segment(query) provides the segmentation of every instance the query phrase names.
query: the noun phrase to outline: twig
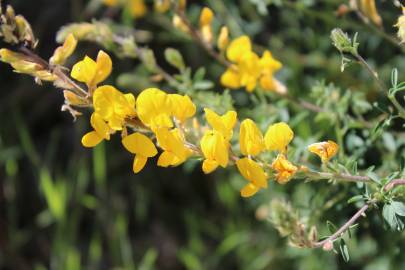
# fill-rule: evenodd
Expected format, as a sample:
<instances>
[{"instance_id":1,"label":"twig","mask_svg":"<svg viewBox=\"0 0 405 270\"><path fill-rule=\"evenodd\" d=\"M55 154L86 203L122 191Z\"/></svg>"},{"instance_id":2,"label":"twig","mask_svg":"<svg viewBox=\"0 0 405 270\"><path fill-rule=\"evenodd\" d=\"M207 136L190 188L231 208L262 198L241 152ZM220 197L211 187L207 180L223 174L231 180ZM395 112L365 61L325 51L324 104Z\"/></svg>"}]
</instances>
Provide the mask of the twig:
<instances>
[{"instance_id":1,"label":"twig","mask_svg":"<svg viewBox=\"0 0 405 270\"><path fill-rule=\"evenodd\" d=\"M376 202L375 200L371 200L361 207L350 219L333 234L327 238L321 241L315 242L313 245L314 248L322 247L326 244L331 243L331 244L336 240L352 226L357 220L359 218L367 211L370 206Z\"/></svg>"}]
</instances>

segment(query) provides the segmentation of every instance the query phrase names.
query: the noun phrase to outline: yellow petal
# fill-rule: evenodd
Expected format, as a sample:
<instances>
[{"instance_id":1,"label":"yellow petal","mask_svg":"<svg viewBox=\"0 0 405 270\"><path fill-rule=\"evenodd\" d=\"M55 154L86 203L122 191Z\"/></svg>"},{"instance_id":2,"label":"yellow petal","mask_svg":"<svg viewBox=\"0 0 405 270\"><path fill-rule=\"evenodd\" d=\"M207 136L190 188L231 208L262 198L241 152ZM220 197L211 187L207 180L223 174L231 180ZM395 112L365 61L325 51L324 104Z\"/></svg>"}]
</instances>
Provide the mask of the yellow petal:
<instances>
[{"instance_id":1,"label":"yellow petal","mask_svg":"<svg viewBox=\"0 0 405 270\"><path fill-rule=\"evenodd\" d=\"M71 77L81 82L83 82L89 85L91 84L96 72L96 62L87 56L85 56L85 58L81 61L75 64L72 69L71 73Z\"/></svg>"},{"instance_id":2,"label":"yellow petal","mask_svg":"<svg viewBox=\"0 0 405 270\"><path fill-rule=\"evenodd\" d=\"M192 117L195 113L196 112L196 108L195 104L191 101L190 97L186 95L184 96L177 94L169 94L168 96L172 107L172 111L171 114L177 119L181 122L183 122L187 119Z\"/></svg>"},{"instance_id":3,"label":"yellow petal","mask_svg":"<svg viewBox=\"0 0 405 270\"><path fill-rule=\"evenodd\" d=\"M222 117L221 115L221 120L222 120L226 129L231 130L233 129L237 121L237 115L236 111L227 111Z\"/></svg>"},{"instance_id":4,"label":"yellow petal","mask_svg":"<svg viewBox=\"0 0 405 270\"><path fill-rule=\"evenodd\" d=\"M266 148L271 151L276 150L277 150L281 152L285 152L288 144L290 143L294 136L294 134L290 127L286 123L282 122L270 125L264 137Z\"/></svg>"},{"instance_id":5,"label":"yellow petal","mask_svg":"<svg viewBox=\"0 0 405 270\"><path fill-rule=\"evenodd\" d=\"M250 197L257 193L258 192L260 188L251 183L249 183L243 187L240 192L242 197Z\"/></svg>"},{"instance_id":6,"label":"yellow petal","mask_svg":"<svg viewBox=\"0 0 405 270\"><path fill-rule=\"evenodd\" d=\"M53 64L61 65L65 63L67 59L68 58L69 58L74 51L77 45L77 41L74 36L73 34L69 34L65 40L63 45L57 48L54 53L50 60L50 63Z\"/></svg>"},{"instance_id":7,"label":"yellow petal","mask_svg":"<svg viewBox=\"0 0 405 270\"><path fill-rule=\"evenodd\" d=\"M272 73L278 71L282 66L281 62L280 62L273 58L273 57L270 51L266 50L265 50L260 60L260 65L263 71Z\"/></svg>"},{"instance_id":8,"label":"yellow petal","mask_svg":"<svg viewBox=\"0 0 405 270\"><path fill-rule=\"evenodd\" d=\"M97 57L96 64L96 72L93 81L93 85L96 85L103 81L111 74L112 68L112 62L110 56L103 51L100 50Z\"/></svg>"},{"instance_id":9,"label":"yellow petal","mask_svg":"<svg viewBox=\"0 0 405 270\"><path fill-rule=\"evenodd\" d=\"M308 146L308 150L313 153L317 155L321 158L323 163L325 163L329 161L333 156L335 156L338 151L339 147L336 143L330 140L327 140L329 141L315 143Z\"/></svg>"},{"instance_id":10,"label":"yellow petal","mask_svg":"<svg viewBox=\"0 0 405 270\"><path fill-rule=\"evenodd\" d=\"M229 140L232 136L233 132L233 128L236 123L237 119L237 113L234 111L229 111L225 114L223 116L219 116L218 114L211 110L207 108L204 108L205 114L207 121L211 126L212 128L222 134L226 140Z\"/></svg>"},{"instance_id":11,"label":"yellow petal","mask_svg":"<svg viewBox=\"0 0 405 270\"><path fill-rule=\"evenodd\" d=\"M276 172L276 181L281 184L284 184L288 182L293 175L297 172L298 168L289 161L287 159L284 154L279 154L275 160L273 162L271 166Z\"/></svg>"},{"instance_id":12,"label":"yellow petal","mask_svg":"<svg viewBox=\"0 0 405 270\"><path fill-rule=\"evenodd\" d=\"M229 67L221 76L220 81L222 85L228 88L235 89L240 88L241 86L240 79L240 75L236 69L236 68Z\"/></svg>"},{"instance_id":13,"label":"yellow petal","mask_svg":"<svg viewBox=\"0 0 405 270\"><path fill-rule=\"evenodd\" d=\"M252 50L251 42L249 37L244 35L232 41L228 47L226 53L228 59L233 62L238 62L243 55L245 53Z\"/></svg>"},{"instance_id":14,"label":"yellow petal","mask_svg":"<svg viewBox=\"0 0 405 270\"><path fill-rule=\"evenodd\" d=\"M265 148L263 136L260 130L254 122L250 119L246 119L241 123L240 128L240 135L239 139L240 143L240 149L242 154L245 155L250 155L254 156L260 153Z\"/></svg>"},{"instance_id":15,"label":"yellow petal","mask_svg":"<svg viewBox=\"0 0 405 270\"><path fill-rule=\"evenodd\" d=\"M83 146L88 147L93 147L100 143L103 139L96 131L93 131L89 132L83 136L81 141Z\"/></svg>"},{"instance_id":16,"label":"yellow petal","mask_svg":"<svg viewBox=\"0 0 405 270\"><path fill-rule=\"evenodd\" d=\"M367 17L375 24L379 26L383 25L382 24L382 21L381 16L380 16L376 7L375 0L360 0L360 8L363 14Z\"/></svg>"},{"instance_id":17,"label":"yellow petal","mask_svg":"<svg viewBox=\"0 0 405 270\"><path fill-rule=\"evenodd\" d=\"M264 90L271 91L276 90L276 86L275 81L274 81L272 76L270 75L262 75L260 79L260 87L264 89Z\"/></svg>"},{"instance_id":18,"label":"yellow petal","mask_svg":"<svg viewBox=\"0 0 405 270\"><path fill-rule=\"evenodd\" d=\"M206 159L215 161L221 166L225 168L227 166L229 157L228 151L229 149L229 144L219 132L215 131L207 131L204 135L200 142L201 149Z\"/></svg>"},{"instance_id":19,"label":"yellow petal","mask_svg":"<svg viewBox=\"0 0 405 270\"><path fill-rule=\"evenodd\" d=\"M147 157L140 155L136 155L134 159L133 165L133 169L134 173L137 173L141 171L144 167L147 161Z\"/></svg>"},{"instance_id":20,"label":"yellow petal","mask_svg":"<svg viewBox=\"0 0 405 270\"><path fill-rule=\"evenodd\" d=\"M126 149L130 152L134 154L141 155L145 157L152 157L156 155L157 154L157 150L151 139L144 135L136 132L123 138L122 143Z\"/></svg>"},{"instance_id":21,"label":"yellow petal","mask_svg":"<svg viewBox=\"0 0 405 270\"><path fill-rule=\"evenodd\" d=\"M99 114L95 113L94 112L91 116L90 122L92 126L100 137L104 139L109 140L110 138L110 129L109 127L102 118Z\"/></svg>"},{"instance_id":22,"label":"yellow petal","mask_svg":"<svg viewBox=\"0 0 405 270\"><path fill-rule=\"evenodd\" d=\"M206 161L205 159L202 165L202 169L205 174L208 174L214 171L218 166L219 165L218 162L214 161L215 160L210 160L206 159Z\"/></svg>"},{"instance_id":23,"label":"yellow petal","mask_svg":"<svg viewBox=\"0 0 405 270\"><path fill-rule=\"evenodd\" d=\"M229 31L227 27L226 26L222 26L224 27L221 27L220 33L218 37L217 43L217 47L222 51L225 49L229 42Z\"/></svg>"},{"instance_id":24,"label":"yellow petal","mask_svg":"<svg viewBox=\"0 0 405 270\"><path fill-rule=\"evenodd\" d=\"M155 88L148 88L140 93L136 100L136 104L137 114L141 121L146 125L154 129L158 127L172 127L173 123L170 117L172 113L172 108L171 101L168 95L164 92L159 89Z\"/></svg>"},{"instance_id":25,"label":"yellow petal","mask_svg":"<svg viewBox=\"0 0 405 270\"><path fill-rule=\"evenodd\" d=\"M248 158L243 158L238 160L237 159L236 164L238 169L242 176L247 180L251 182L255 185L259 187L266 188L267 186L267 176L262 167L256 162Z\"/></svg>"},{"instance_id":26,"label":"yellow petal","mask_svg":"<svg viewBox=\"0 0 405 270\"><path fill-rule=\"evenodd\" d=\"M213 11L209 8L208 7L204 7L200 15L200 27L205 26L211 24L211 23L213 19L214 15Z\"/></svg>"},{"instance_id":27,"label":"yellow petal","mask_svg":"<svg viewBox=\"0 0 405 270\"><path fill-rule=\"evenodd\" d=\"M173 153L166 151L159 156L159 157L157 165L162 167L166 167L170 166L175 165L179 162L179 160Z\"/></svg>"}]
</instances>

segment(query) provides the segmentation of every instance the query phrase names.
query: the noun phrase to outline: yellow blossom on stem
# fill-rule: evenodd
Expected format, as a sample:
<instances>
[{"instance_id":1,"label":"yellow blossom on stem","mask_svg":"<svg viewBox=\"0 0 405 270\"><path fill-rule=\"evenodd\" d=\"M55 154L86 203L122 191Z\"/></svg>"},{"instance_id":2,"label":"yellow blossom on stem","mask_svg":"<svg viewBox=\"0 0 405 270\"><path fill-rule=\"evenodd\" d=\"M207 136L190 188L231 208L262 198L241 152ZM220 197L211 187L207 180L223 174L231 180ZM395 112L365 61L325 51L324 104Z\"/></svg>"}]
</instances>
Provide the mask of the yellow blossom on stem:
<instances>
[{"instance_id":1,"label":"yellow blossom on stem","mask_svg":"<svg viewBox=\"0 0 405 270\"><path fill-rule=\"evenodd\" d=\"M319 156L321 159L323 163L327 163L333 156L335 156L338 151L339 147L338 144L333 141L330 140L322 142L314 143L308 146L308 150L313 153Z\"/></svg>"},{"instance_id":2,"label":"yellow blossom on stem","mask_svg":"<svg viewBox=\"0 0 405 270\"><path fill-rule=\"evenodd\" d=\"M38 78L45 81L54 81L57 77L51 73L43 66L37 63L31 61L25 54L21 53L14 52L10 50L2 48L4 49L0 49L0 60L11 65L14 69L14 71L18 73L27 74Z\"/></svg>"},{"instance_id":3,"label":"yellow blossom on stem","mask_svg":"<svg viewBox=\"0 0 405 270\"><path fill-rule=\"evenodd\" d=\"M71 74L72 77L77 80L84 83L91 89L95 88L98 84L106 79L110 75L112 68L112 63L111 59L108 54L102 51L99 51L96 61L87 56L81 61L75 64L72 69Z\"/></svg>"},{"instance_id":4,"label":"yellow blossom on stem","mask_svg":"<svg viewBox=\"0 0 405 270\"><path fill-rule=\"evenodd\" d=\"M179 129L176 128L171 130L167 128L160 128L156 130L156 137L159 145L164 151L160 156L158 160L158 166L164 167L173 166L177 166L184 162L192 153L190 149L185 146L185 140Z\"/></svg>"},{"instance_id":5,"label":"yellow blossom on stem","mask_svg":"<svg viewBox=\"0 0 405 270\"><path fill-rule=\"evenodd\" d=\"M50 59L50 63L56 65L63 65L70 56L71 56L75 49L77 45L77 41L74 36L73 34L69 34L66 38L63 45L57 48L54 53L52 57Z\"/></svg>"},{"instance_id":6,"label":"yellow blossom on stem","mask_svg":"<svg viewBox=\"0 0 405 270\"><path fill-rule=\"evenodd\" d=\"M254 122L250 119L246 119L241 122L240 128L240 135L239 137L241 154L245 155L249 155L253 156L257 155L265 149L265 146L263 136L260 130Z\"/></svg>"},{"instance_id":7,"label":"yellow blossom on stem","mask_svg":"<svg viewBox=\"0 0 405 270\"><path fill-rule=\"evenodd\" d=\"M91 116L90 122L92 127L93 127L94 131L89 132L82 137L82 145L86 147L93 147L100 143L103 139L108 140L110 139L110 128L108 125L98 113L94 112Z\"/></svg>"},{"instance_id":8,"label":"yellow blossom on stem","mask_svg":"<svg viewBox=\"0 0 405 270\"><path fill-rule=\"evenodd\" d=\"M279 154L276 158L271 165L272 169L276 171L276 179L275 179L278 183L283 184L287 183L296 172L297 172L298 168L289 161L288 160L284 154Z\"/></svg>"},{"instance_id":9,"label":"yellow blossom on stem","mask_svg":"<svg viewBox=\"0 0 405 270\"><path fill-rule=\"evenodd\" d=\"M256 87L257 81L260 75L260 67L259 58L252 50L252 45L249 36L242 36L234 40L233 40L227 48L226 53L228 59L235 64L229 67L221 77L221 83L225 86L233 89L238 88L243 86L247 88L245 89L250 92Z\"/></svg>"},{"instance_id":10,"label":"yellow blossom on stem","mask_svg":"<svg viewBox=\"0 0 405 270\"><path fill-rule=\"evenodd\" d=\"M236 161L237 168L243 177L250 182L241 189L241 197L248 197L252 196L261 188L267 188L268 184L267 183L267 176L262 167L256 162L248 158L243 158Z\"/></svg>"},{"instance_id":11,"label":"yellow blossom on stem","mask_svg":"<svg viewBox=\"0 0 405 270\"><path fill-rule=\"evenodd\" d=\"M168 94L169 97L172 109L172 114L176 119L182 123L187 119L193 117L196 111L196 107L195 104L191 101L190 97L186 95L185 96L177 94Z\"/></svg>"},{"instance_id":12,"label":"yellow blossom on stem","mask_svg":"<svg viewBox=\"0 0 405 270\"><path fill-rule=\"evenodd\" d=\"M233 134L233 129L236 123L237 119L237 113L234 111L229 111L223 115L221 116L220 116L213 111L207 108L204 109L205 113L205 116L208 122L214 130L218 131L224 138L227 141L229 141Z\"/></svg>"},{"instance_id":13,"label":"yellow blossom on stem","mask_svg":"<svg viewBox=\"0 0 405 270\"><path fill-rule=\"evenodd\" d=\"M99 114L103 119L103 120L107 122L111 129L116 130L122 130L126 118L133 118L135 115L135 97L131 94L124 94L112 86L106 85L97 88L94 92L93 97L93 104L95 112Z\"/></svg>"},{"instance_id":14,"label":"yellow blossom on stem","mask_svg":"<svg viewBox=\"0 0 405 270\"><path fill-rule=\"evenodd\" d=\"M137 98L136 102L137 114L140 120L147 126L154 130L160 127L165 127L169 128L173 127L173 123L171 119L172 112L172 108L171 99L169 95L159 89L155 88L148 88L140 93Z\"/></svg>"},{"instance_id":15,"label":"yellow blossom on stem","mask_svg":"<svg viewBox=\"0 0 405 270\"><path fill-rule=\"evenodd\" d=\"M220 31L217 42L217 47L222 51L226 48L229 42L229 32L228 27L224 26L222 26Z\"/></svg>"},{"instance_id":16,"label":"yellow blossom on stem","mask_svg":"<svg viewBox=\"0 0 405 270\"><path fill-rule=\"evenodd\" d=\"M200 15L200 30L203 38L205 42L210 43L212 42L212 29L211 24L214 17L214 14L210 8L206 7L204 7Z\"/></svg>"},{"instance_id":17,"label":"yellow blossom on stem","mask_svg":"<svg viewBox=\"0 0 405 270\"><path fill-rule=\"evenodd\" d=\"M219 166L224 168L227 166L229 157L228 151L229 147L229 143L223 136L220 132L214 130L206 131L203 137L200 142L201 149L205 158L205 159L202 165L203 172L207 174L212 172Z\"/></svg>"},{"instance_id":18,"label":"yellow blossom on stem","mask_svg":"<svg viewBox=\"0 0 405 270\"><path fill-rule=\"evenodd\" d=\"M130 13L133 18L139 18L144 17L147 12L147 7L144 1L145 0L129 0L128 3L128 8Z\"/></svg>"},{"instance_id":19,"label":"yellow blossom on stem","mask_svg":"<svg viewBox=\"0 0 405 270\"><path fill-rule=\"evenodd\" d=\"M290 143L294 136L294 134L290 127L286 123L282 122L280 122L269 126L264 138L265 142L266 148L271 151L276 150L282 153L285 153L287 149L288 144Z\"/></svg>"},{"instance_id":20,"label":"yellow blossom on stem","mask_svg":"<svg viewBox=\"0 0 405 270\"><path fill-rule=\"evenodd\" d=\"M127 149L130 153L135 154L133 165L133 170L135 174L142 170L146 163L148 158L155 156L158 153L156 148L152 141L146 136L140 133L136 132L123 138L122 141L123 146Z\"/></svg>"}]
</instances>

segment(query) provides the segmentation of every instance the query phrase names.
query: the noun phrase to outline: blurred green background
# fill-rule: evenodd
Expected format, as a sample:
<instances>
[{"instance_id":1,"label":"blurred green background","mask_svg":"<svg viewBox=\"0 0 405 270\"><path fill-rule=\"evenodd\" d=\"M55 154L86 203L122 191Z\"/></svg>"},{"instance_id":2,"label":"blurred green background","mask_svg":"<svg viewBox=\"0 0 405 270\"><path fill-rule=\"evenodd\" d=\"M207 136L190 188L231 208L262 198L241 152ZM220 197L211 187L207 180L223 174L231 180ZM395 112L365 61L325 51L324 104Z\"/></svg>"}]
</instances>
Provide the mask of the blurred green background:
<instances>
[{"instance_id":1,"label":"blurred green background","mask_svg":"<svg viewBox=\"0 0 405 270\"><path fill-rule=\"evenodd\" d=\"M271 184L269 188L251 199L241 199L239 189L244 182L233 167L203 176L199 161L190 161L181 167L164 169L156 166L156 160L152 160L140 174L134 175L131 170L132 156L122 149L118 137L93 149L85 149L80 145L81 136L89 129L88 114L73 123L71 116L59 110L64 101L62 92L48 84L36 85L30 77L13 73L10 67L0 63L0 269L142 269L250 269L405 269L402 251L405 247L404 234L385 230L380 215L376 212L363 219L355 237L348 241L351 259L347 264L337 253L291 247L266 218L271 200L288 200L310 224L317 224L323 235L327 234L324 224L329 220L341 225L354 211L355 207L346 205L346 199L358 193L355 185L331 185L324 183L293 182L285 186ZM285 69L277 76L288 85L291 94L306 98L317 81L333 82L341 89L364 93L370 103L381 99L366 72L355 66L345 73L340 73L340 55L331 44L329 36L333 27L340 27L347 31L360 33L361 51L379 70L383 79L387 80L392 67L404 70L405 64L401 50L387 42L366 26L353 14L337 17L335 13L342 1L334 0L317 1L313 0L291 1L249 0L189 1L188 13L195 22L202 6L210 6L222 23L228 24L234 37L246 32L258 44L271 50L274 56L283 62ZM89 12L86 0L10 0L17 13L24 15L31 22L39 43L37 53L47 59L56 47L55 35L64 24L105 17L105 7ZM170 72L175 72L163 59L163 48L173 47L181 51L187 64L194 71L203 65L207 71L207 79L214 81L216 92L223 92L217 81L223 69L192 41L170 30L170 15L150 13L134 24L138 29L150 31L152 38L147 44L154 50L159 63ZM290 120L297 135L295 145L299 146L312 139L334 136L327 123L314 121L314 115L276 98L266 105L259 105L244 91L231 92L240 116L254 116L263 128L273 119ZM114 71L108 82L135 93L150 85L148 75L138 60L113 58ZM386 144L363 147L348 145L347 152L359 154L363 168L373 165L380 166L383 158L395 165L395 156L390 157ZM388 34L395 34L392 27L401 11L390 1L377 1ZM80 60L85 54L94 57L100 48L91 43L81 43L70 63ZM350 137L362 138L361 130L354 130L345 137L345 141L354 142ZM403 139L395 145L403 152L404 147ZM130 81L119 75L125 72L133 77ZM116 13L112 18L118 22L125 19ZM401 130L399 123L394 123L394 130ZM171 88L163 84L160 88L167 90Z\"/></svg>"}]
</instances>

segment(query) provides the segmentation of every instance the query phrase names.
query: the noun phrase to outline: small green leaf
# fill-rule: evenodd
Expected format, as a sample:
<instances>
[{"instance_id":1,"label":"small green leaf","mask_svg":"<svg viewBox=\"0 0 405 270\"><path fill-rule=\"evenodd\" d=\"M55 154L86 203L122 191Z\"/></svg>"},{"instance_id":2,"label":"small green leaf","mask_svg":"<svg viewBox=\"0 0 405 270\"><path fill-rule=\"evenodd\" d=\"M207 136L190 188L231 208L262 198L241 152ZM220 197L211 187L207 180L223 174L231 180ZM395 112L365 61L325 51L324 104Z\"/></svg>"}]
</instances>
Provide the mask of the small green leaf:
<instances>
[{"instance_id":1,"label":"small green leaf","mask_svg":"<svg viewBox=\"0 0 405 270\"><path fill-rule=\"evenodd\" d=\"M363 195L358 195L351 197L347 202L348 204L356 202L361 200L365 200L364 199Z\"/></svg>"},{"instance_id":2,"label":"small green leaf","mask_svg":"<svg viewBox=\"0 0 405 270\"><path fill-rule=\"evenodd\" d=\"M348 248L344 240L342 239L340 240L340 244L339 246L341 254L345 262L348 262L350 259Z\"/></svg>"},{"instance_id":3,"label":"small green leaf","mask_svg":"<svg viewBox=\"0 0 405 270\"><path fill-rule=\"evenodd\" d=\"M182 56L178 50L171 48L167 48L164 53L166 61L172 65L173 66L180 70L183 70L185 67L184 61Z\"/></svg>"},{"instance_id":4,"label":"small green leaf","mask_svg":"<svg viewBox=\"0 0 405 270\"><path fill-rule=\"evenodd\" d=\"M397 68L394 68L391 73L391 83L394 88L396 88L396 87L398 83L398 72Z\"/></svg>"},{"instance_id":5,"label":"small green leaf","mask_svg":"<svg viewBox=\"0 0 405 270\"><path fill-rule=\"evenodd\" d=\"M330 221L329 220L325 223L327 223L327 227L330 233L332 233L332 234L336 232L337 231L337 227Z\"/></svg>"}]
</instances>

